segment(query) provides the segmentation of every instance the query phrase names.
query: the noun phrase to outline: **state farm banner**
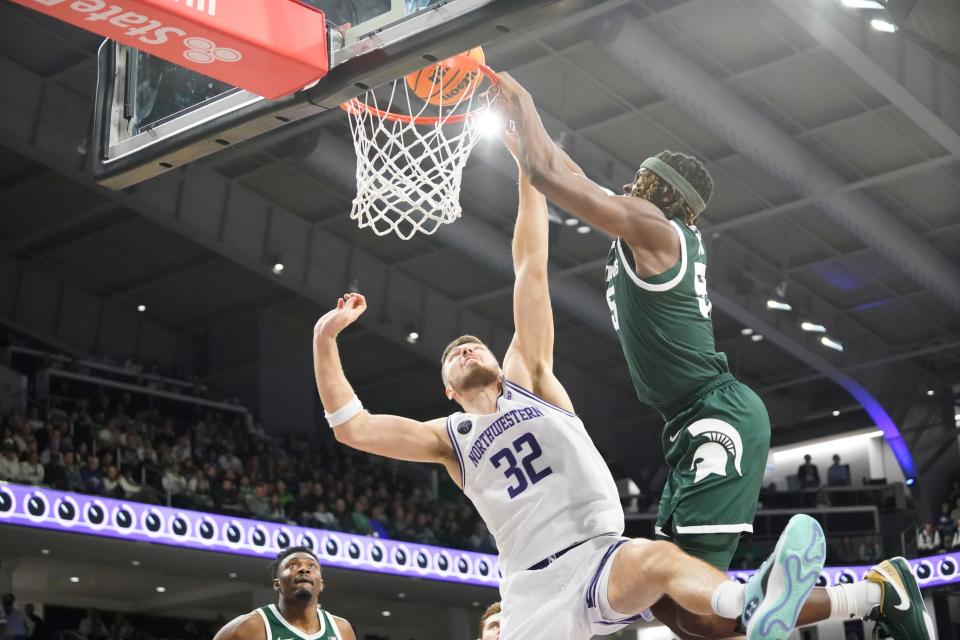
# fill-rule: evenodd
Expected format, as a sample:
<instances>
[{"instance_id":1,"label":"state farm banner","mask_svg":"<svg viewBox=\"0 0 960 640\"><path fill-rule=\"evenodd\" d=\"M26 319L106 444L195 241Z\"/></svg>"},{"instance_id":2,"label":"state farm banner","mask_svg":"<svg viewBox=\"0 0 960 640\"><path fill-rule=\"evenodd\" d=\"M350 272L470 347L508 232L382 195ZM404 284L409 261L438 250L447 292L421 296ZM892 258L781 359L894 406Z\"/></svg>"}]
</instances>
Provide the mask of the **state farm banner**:
<instances>
[{"instance_id":1,"label":"state farm banner","mask_svg":"<svg viewBox=\"0 0 960 640\"><path fill-rule=\"evenodd\" d=\"M271 99L290 94L325 76L328 70L327 39L324 16L321 11L293 0L12 0L19 4L205 75Z\"/></svg>"}]
</instances>

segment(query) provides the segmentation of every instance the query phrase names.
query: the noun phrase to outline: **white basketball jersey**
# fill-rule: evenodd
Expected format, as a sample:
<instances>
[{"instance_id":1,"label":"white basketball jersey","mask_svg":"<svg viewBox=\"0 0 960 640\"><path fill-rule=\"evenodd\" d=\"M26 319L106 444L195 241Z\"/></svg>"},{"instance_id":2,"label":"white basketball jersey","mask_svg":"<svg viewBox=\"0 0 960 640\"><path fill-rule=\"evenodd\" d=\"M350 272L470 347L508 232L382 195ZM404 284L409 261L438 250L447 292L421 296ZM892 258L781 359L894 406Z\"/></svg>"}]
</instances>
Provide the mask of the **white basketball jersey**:
<instances>
[{"instance_id":1,"label":"white basketball jersey","mask_svg":"<svg viewBox=\"0 0 960 640\"><path fill-rule=\"evenodd\" d=\"M517 385L504 381L496 412L485 415L455 413L447 418L447 429L460 465L464 493L471 500L496 540L503 575L526 569L542 560L579 542L604 534L623 534L624 516L613 477L578 416L550 404Z\"/></svg>"}]
</instances>

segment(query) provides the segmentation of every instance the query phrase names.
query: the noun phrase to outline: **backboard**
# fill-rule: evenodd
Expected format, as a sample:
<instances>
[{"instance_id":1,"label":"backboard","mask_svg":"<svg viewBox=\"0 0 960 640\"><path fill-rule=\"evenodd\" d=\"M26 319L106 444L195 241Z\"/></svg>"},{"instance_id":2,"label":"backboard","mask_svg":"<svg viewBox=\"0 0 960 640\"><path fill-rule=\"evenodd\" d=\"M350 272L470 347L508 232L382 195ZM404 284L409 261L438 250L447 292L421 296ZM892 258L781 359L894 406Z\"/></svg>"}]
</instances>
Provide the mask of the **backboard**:
<instances>
[{"instance_id":1,"label":"backboard","mask_svg":"<svg viewBox=\"0 0 960 640\"><path fill-rule=\"evenodd\" d=\"M474 46L486 44L527 29L557 20L590 5L590 0L302 0L326 13L330 72L311 87L272 101L111 41L105 41L100 50L96 103L87 167L100 183L119 190L272 130L337 108L341 103L365 91Z\"/></svg>"}]
</instances>

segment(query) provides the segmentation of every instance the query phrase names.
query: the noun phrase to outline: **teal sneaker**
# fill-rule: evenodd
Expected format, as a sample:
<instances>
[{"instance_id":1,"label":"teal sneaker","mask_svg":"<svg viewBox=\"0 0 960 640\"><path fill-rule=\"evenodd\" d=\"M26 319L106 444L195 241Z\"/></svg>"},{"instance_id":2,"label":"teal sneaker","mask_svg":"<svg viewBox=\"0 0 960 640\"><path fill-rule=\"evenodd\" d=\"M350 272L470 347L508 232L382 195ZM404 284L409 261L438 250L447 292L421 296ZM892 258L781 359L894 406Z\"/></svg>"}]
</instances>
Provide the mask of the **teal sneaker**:
<instances>
[{"instance_id":1,"label":"teal sneaker","mask_svg":"<svg viewBox=\"0 0 960 640\"><path fill-rule=\"evenodd\" d=\"M874 638L882 631L895 640L931 640L935 638L933 622L926 610L916 579L907 561L900 556L877 564L866 576L866 580L881 585L881 603L872 610L865 618L876 623Z\"/></svg>"},{"instance_id":2,"label":"teal sneaker","mask_svg":"<svg viewBox=\"0 0 960 640\"><path fill-rule=\"evenodd\" d=\"M824 535L818 522L809 516L800 514L792 517L780 538L773 553L747 582L745 589L745 604L741 622L746 631L747 640L786 640L793 630L801 609L819 579L826 557L826 547Z\"/></svg>"}]
</instances>

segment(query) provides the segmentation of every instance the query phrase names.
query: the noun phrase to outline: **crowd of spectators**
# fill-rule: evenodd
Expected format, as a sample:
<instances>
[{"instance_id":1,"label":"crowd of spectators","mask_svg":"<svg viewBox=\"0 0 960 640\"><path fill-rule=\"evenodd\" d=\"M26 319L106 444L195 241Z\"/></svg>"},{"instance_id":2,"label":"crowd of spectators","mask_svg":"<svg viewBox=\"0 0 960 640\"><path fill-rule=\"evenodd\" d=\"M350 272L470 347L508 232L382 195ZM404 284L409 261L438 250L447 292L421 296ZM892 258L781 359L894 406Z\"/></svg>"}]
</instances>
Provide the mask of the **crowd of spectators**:
<instances>
[{"instance_id":1,"label":"crowd of spectators","mask_svg":"<svg viewBox=\"0 0 960 640\"><path fill-rule=\"evenodd\" d=\"M71 406L46 410L33 406L25 416L10 410L0 415L0 479L66 490L348 532L495 553L493 539L469 502L454 490L440 500L429 473L424 468L363 454L321 438L324 433L292 435L283 440L269 437L258 424L209 412L198 420L177 420L159 415L155 409L135 409L129 394L118 398L106 395L71 402ZM440 473L440 485L449 481Z\"/></svg>"},{"instance_id":2,"label":"crowd of spectators","mask_svg":"<svg viewBox=\"0 0 960 640\"><path fill-rule=\"evenodd\" d=\"M917 544L918 552L923 555L931 555L948 552L960 552L960 480L955 480L947 500L941 504L940 511L936 518L925 522L917 531Z\"/></svg>"},{"instance_id":3,"label":"crowd of spectators","mask_svg":"<svg viewBox=\"0 0 960 640\"><path fill-rule=\"evenodd\" d=\"M5 593L2 597L2 606L0 606L0 640L46 640L47 635L45 623L39 616L35 615L33 604L27 604L22 611L16 605L16 599L13 593Z\"/></svg>"},{"instance_id":4,"label":"crowd of spectators","mask_svg":"<svg viewBox=\"0 0 960 640\"><path fill-rule=\"evenodd\" d=\"M797 478L800 487L805 490L821 488L821 479L818 466L812 462L812 455L806 454L804 458L804 463L798 467ZM827 470L827 486L834 487L851 487L851 479L849 466L841 463L841 458L837 453L832 456L833 463Z\"/></svg>"}]
</instances>

